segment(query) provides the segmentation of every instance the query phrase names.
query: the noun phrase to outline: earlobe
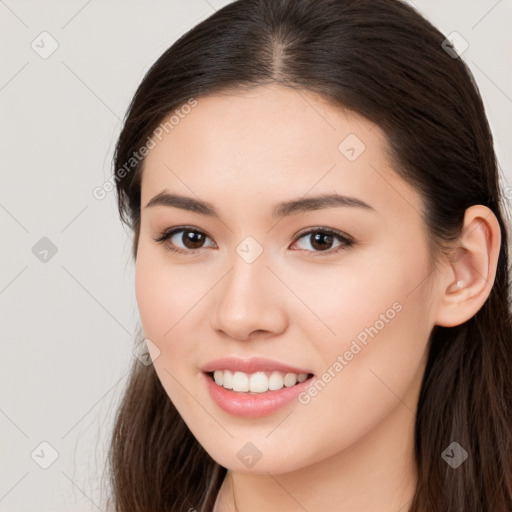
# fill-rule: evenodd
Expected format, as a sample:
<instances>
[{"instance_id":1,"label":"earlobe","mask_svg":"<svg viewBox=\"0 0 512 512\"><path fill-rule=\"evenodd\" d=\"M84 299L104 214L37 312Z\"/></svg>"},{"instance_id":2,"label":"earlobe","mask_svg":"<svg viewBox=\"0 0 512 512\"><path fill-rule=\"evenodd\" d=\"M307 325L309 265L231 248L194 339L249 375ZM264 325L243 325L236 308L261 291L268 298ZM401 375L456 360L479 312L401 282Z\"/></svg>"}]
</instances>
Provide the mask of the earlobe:
<instances>
[{"instance_id":1,"label":"earlobe","mask_svg":"<svg viewBox=\"0 0 512 512\"><path fill-rule=\"evenodd\" d=\"M486 301L494 282L501 241L501 232L497 218L490 209L482 205L473 205L465 211L464 224L448 265L439 282L440 299L437 313L436 324L441 326L450 327L462 324L476 314Z\"/></svg>"}]
</instances>

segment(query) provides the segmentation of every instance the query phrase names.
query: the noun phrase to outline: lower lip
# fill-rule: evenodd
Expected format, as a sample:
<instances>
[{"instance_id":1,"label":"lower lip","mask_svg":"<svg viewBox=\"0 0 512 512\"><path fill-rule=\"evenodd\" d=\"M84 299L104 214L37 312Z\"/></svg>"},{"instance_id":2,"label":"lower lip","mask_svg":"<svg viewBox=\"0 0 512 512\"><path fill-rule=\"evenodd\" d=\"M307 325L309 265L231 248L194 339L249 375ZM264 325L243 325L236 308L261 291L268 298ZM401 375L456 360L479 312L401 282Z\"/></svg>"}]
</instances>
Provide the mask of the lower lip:
<instances>
[{"instance_id":1,"label":"lower lip","mask_svg":"<svg viewBox=\"0 0 512 512\"><path fill-rule=\"evenodd\" d=\"M269 391L263 393L251 394L229 390L215 383L210 374L203 373L206 380L206 384L211 397L220 408L229 413L236 416L248 418L262 417L273 413L282 408L294 400L303 391L311 384L313 378L309 378L303 382L290 387L283 387L281 390Z\"/></svg>"}]
</instances>

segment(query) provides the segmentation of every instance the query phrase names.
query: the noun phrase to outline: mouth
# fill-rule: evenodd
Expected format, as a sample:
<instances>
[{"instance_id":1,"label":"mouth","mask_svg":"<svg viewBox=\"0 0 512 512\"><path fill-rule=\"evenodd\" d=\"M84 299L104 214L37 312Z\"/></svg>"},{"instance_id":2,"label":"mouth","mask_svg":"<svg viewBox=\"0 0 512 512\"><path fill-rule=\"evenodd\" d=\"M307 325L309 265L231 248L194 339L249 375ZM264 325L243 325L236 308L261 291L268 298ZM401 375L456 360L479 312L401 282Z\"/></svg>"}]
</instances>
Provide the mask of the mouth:
<instances>
[{"instance_id":1,"label":"mouth","mask_svg":"<svg viewBox=\"0 0 512 512\"><path fill-rule=\"evenodd\" d=\"M310 373L297 373L274 370L258 371L251 373L232 370L216 370L210 371L206 368L202 373L209 394L214 403L224 411L231 415L246 418L258 418L273 414L293 403L313 382L314 374Z\"/></svg>"},{"instance_id":2,"label":"mouth","mask_svg":"<svg viewBox=\"0 0 512 512\"><path fill-rule=\"evenodd\" d=\"M231 415L246 418L256 418L270 415L292 404L313 382L315 375L310 369L302 366L295 366L283 361L261 357L227 357L211 361L200 368L209 396L218 407Z\"/></svg>"},{"instance_id":3,"label":"mouth","mask_svg":"<svg viewBox=\"0 0 512 512\"><path fill-rule=\"evenodd\" d=\"M259 395L265 393L272 393L277 392L285 388L291 388L313 378L313 373L299 373L276 371L258 371L251 373L239 371L223 370L219 369L214 371L204 372L216 385L224 389L237 393L249 395Z\"/></svg>"}]
</instances>

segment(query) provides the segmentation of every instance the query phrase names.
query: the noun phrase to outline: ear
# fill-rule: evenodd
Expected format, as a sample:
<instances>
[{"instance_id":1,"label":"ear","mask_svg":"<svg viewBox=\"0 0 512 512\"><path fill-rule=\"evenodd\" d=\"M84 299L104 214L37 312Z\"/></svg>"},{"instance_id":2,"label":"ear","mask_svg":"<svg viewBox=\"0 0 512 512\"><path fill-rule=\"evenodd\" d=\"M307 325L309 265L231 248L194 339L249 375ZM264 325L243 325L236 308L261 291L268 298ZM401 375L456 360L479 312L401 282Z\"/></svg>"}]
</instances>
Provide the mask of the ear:
<instances>
[{"instance_id":1,"label":"ear","mask_svg":"<svg viewBox=\"0 0 512 512\"><path fill-rule=\"evenodd\" d=\"M487 300L494 282L501 241L501 231L497 218L490 209L482 205L475 205L466 209L463 227L446 267L441 271L440 286L440 298L435 323L440 326L451 327L460 325L475 315Z\"/></svg>"}]
</instances>

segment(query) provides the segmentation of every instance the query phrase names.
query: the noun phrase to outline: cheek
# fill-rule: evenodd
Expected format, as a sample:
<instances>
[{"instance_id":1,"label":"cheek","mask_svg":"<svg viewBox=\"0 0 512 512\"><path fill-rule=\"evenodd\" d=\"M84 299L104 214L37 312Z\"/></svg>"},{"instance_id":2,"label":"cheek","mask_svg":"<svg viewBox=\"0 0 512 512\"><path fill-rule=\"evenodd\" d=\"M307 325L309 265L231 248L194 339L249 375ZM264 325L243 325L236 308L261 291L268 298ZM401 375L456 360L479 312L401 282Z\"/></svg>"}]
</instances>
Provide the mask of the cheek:
<instances>
[{"instance_id":1,"label":"cheek","mask_svg":"<svg viewBox=\"0 0 512 512\"><path fill-rule=\"evenodd\" d=\"M304 271L300 271L296 268L284 268L279 270L284 283L290 283L299 301L289 301L293 308L291 322L308 331L306 337L317 347L318 352L331 355L333 348L344 351L350 345L350 341L358 336L364 341L366 329L375 325L380 331L396 318L398 309L414 296L407 297L408 293L418 284L418 276L424 272L423 263L416 258L408 264L402 257L400 266L395 263L400 260L395 251L380 250L378 261L373 254L358 254L345 259L339 266L311 265Z\"/></svg>"},{"instance_id":2,"label":"cheek","mask_svg":"<svg viewBox=\"0 0 512 512\"><path fill-rule=\"evenodd\" d=\"M398 247L387 252L381 251L378 261L359 259L357 272L354 267L340 268L339 272L327 272L321 271L303 278L303 286L297 292L307 299L307 305L315 315L307 315L311 319L302 323L325 368L325 381L334 382L329 388L339 388L338 392L351 403L356 396L363 401L375 394L375 385L383 387L369 369L382 370L390 384L395 382L399 389L403 389L413 377L424 354L429 335L428 303L430 299L428 279L422 282L422 277L427 273L427 256L418 249L416 253L400 251ZM333 394L330 399L337 400Z\"/></svg>"},{"instance_id":3,"label":"cheek","mask_svg":"<svg viewBox=\"0 0 512 512\"><path fill-rule=\"evenodd\" d=\"M144 250L140 249L135 268L135 294L144 336L157 346L159 351L158 358L153 359L154 366L161 380L166 378L165 368L174 375L175 369L170 367L169 363L178 360L183 360L186 354L179 353L188 345L172 341L180 338L180 331L187 322L187 317L184 310L185 302L182 291L177 283L178 279L175 272L160 263L157 258L151 257Z\"/></svg>"},{"instance_id":4,"label":"cheek","mask_svg":"<svg viewBox=\"0 0 512 512\"><path fill-rule=\"evenodd\" d=\"M326 337L310 335L324 362L324 368L316 381L299 400L306 410L305 415L312 417L322 415L326 426L325 450L329 451L329 443L350 443L381 421L402 400L413 411L418 397L410 390L416 389L422 376L429 334L431 328L426 311L430 296L429 280L421 281L427 270L427 260L421 258L421 254L399 256L391 253L389 258L380 258L380 265L370 265L365 272L343 275L338 282L325 280L323 290L309 295L311 308L315 310L337 334Z\"/></svg>"},{"instance_id":5,"label":"cheek","mask_svg":"<svg viewBox=\"0 0 512 512\"><path fill-rule=\"evenodd\" d=\"M165 331L165 311L172 311L167 303L167 299L161 271L157 263L147 258L144 250L139 249L139 252L135 267L135 291L137 304L145 336L151 339L159 339ZM169 298L173 295L168 294Z\"/></svg>"},{"instance_id":6,"label":"cheek","mask_svg":"<svg viewBox=\"0 0 512 512\"><path fill-rule=\"evenodd\" d=\"M135 294L141 322L145 336L158 346L162 356L155 363L155 369L163 365L174 374L183 374L184 361L193 363L197 361L198 347L197 331L199 326L204 320L201 316L203 300L213 285L211 275L182 266L169 263L164 254L142 247L135 265Z\"/></svg>"},{"instance_id":7,"label":"cheek","mask_svg":"<svg viewBox=\"0 0 512 512\"><path fill-rule=\"evenodd\" d=\"M140 319L145 338L150 340L158 349L151 354L155 371L167 394L179 411L193 410L195 404L187 393L183 392L183 384L189 381L190 366L184 365L183 361L194 361L198 350L190 341L190 333L194 331L193 305L198 299L195 295L201 291L190 281L191 275L184 281L184 277L178 268L171 268L159 259L158 255L151 254L143 249L139 251L135 267L135 290ZM184 292L191 289L190 295Z\"/></svg>"},{"instance_id":8,"label":"cheek","mask_svg":"<svg viewBox=\"0 0 512 512\"><path fill-rule=\"evenodd\" d=\"M146 336L162 340L166 337L170 337L178 325L186 321L185 312L193 306L195 296L199 290L193 275L187 274L177 266L172 266L166 263L165 257L156 251L142 246L139 251L135 267L135 293L141 321Z\"/></svg>"}]
</instances>

